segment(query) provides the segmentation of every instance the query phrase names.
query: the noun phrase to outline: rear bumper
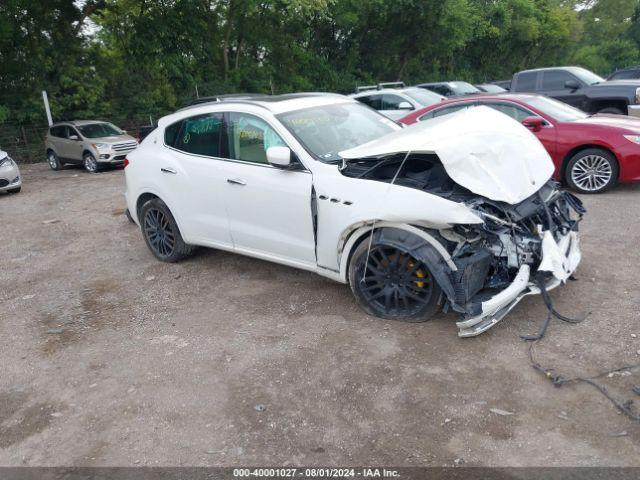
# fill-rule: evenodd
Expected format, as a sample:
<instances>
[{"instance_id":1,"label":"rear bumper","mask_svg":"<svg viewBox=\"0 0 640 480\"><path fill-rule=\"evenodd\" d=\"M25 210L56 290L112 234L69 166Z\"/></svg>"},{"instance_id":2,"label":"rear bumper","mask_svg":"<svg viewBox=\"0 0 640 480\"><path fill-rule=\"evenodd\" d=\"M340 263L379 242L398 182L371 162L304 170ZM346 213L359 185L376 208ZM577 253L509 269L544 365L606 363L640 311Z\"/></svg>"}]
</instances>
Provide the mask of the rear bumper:
<instances>
[{"instance_id":1,"label":"rear bumper","mask_svg":"<svg viewBox=\"0 0 640 480\"><path fill-rule=\"evenodd\" d=\"M457 323L460 337L470 337L479 335L493 326L503 319L511 309L515 307L520 300L528 295L541 293L540 289L532 280L530 265L525 264L520 266L518 273L512 283L506 288L494 296L482 302L481 307L481 314ZM557 242L557 246L564 256L562 260L564 272L557 273L546 283L546 289L550 290L565 282L559 278L573 274L581 260L581 254L578 234L572 231L563 237ZM558 252L544 252L542 265L552 254Z\"/></svg>"}]
</instances>

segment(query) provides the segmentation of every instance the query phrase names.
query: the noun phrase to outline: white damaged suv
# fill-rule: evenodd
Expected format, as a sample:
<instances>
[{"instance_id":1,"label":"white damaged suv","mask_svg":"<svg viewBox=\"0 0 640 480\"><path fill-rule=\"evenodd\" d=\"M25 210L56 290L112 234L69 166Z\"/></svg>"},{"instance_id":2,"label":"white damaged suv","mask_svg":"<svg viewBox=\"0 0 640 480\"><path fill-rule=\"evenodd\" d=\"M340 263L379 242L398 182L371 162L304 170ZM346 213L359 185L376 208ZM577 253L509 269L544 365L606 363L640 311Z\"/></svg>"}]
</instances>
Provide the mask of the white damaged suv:
<instances>
[{"instance_id":1,"label":"white damaged suv","mask_svg":"<svg viewBox=\"0 0 640 480\"><path fill-rule=\"evenodd\" d=\"M125 161L126 199L132 218L140 227L149 249L160 261L180 261L198 245L227 250L311 271L349 285L360 305L370 314L391 320L425 321L443 307L459 313L459 336L475 336L496 324L523 296L559 286L569 278L581 259L577 229L584 210L578 198L559 190L551 178L554 167L544 147L526 128L505 115L487 107L474 108L401 129L393 122L349 97L326 94L294 94L210 103L185 108L161 119L157 127Z\"/></svg>"}]
</instances>

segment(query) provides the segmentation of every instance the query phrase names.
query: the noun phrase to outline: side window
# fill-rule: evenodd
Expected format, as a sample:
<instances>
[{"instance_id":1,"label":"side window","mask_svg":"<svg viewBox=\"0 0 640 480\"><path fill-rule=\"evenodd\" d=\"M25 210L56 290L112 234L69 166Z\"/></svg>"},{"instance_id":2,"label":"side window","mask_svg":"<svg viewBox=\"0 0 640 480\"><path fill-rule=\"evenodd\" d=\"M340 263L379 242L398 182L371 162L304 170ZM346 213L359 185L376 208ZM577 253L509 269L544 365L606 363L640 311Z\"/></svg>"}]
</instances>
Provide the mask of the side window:
<instances>
[{"instance_id":1,"label":"side window","mask_svg":"<svg viewBox=\"0 0 640 480\"><path fill-rule=\"evenodd\" d=\"M640 77L640 70L629 70L627 71L622 71L612 74L608 80L636 79Z\"/></svg>"},{"instance_id":2,"label":"side window","mask_svg":"<svg viewBox=\"0 0 640 480\"><path fill-rule=\"evenodd\" d=\"M229 130L230 158L254 163L267 164L266 152L269 147L276 146L286 146L283 140L267 122L251 114L239 113L229 113Z\"/></svg>"},{"instance_id":3,"label":"side window","mask_svg":"<svg viewBox=\"0 0 640 480\"><path fill-rule=\"evenodd\" d=\"M527 73L522 73L517 76L516 87L517 91L536 91L536 83L538 72L525 72Z\"/></svg>"},{"instance_id":4,"label":"side window","mask_svg":"<svg viewBox=\"0 0 640 480\"><path fill-rule=\"evenodd\" d=\"M390 94L384 94L382 97L382 106L381 110L398 110L401 102L408 102L399 96Z\"/></svg>"},{"instance_id":5,"label":"side window","mask_svg":"<svg viewBox=\"0 0 640 480\"><path fill-rule=\"evenodd\" d=\"M542 86L543 90L561 90L565 89L564 82L571 80L576 80L573 76L566 72L562 71L547 71L543 73Z\"/></svg>"},{"instance_id":6,"label":"side window","mask_svg":"<svg viewBox=\"0 0 640 480\"><path fill-rule=\"evenodd\" d=\"M467 103L463 104L458 104L438 109L431 111L419 118L419 121L422 121L450 114L463 109L467 109L475 105L472 103Z\"/></svg>"},{"instance_id":7,"label":"side window","mask_svg":"<svg viewBox=\"0 0 640 480\"><path fill-rule=\"evenodd\" d=\"M164 141L167 146L174 147L178 132L182 125L183 121L179 121L170 125L165 128L164 137Z\"/></svg>"},{"instance_id":8,"label":"side window","mask_svg":"<svg viewBox=\"0 0 640 480\"><path fill-rule=\"evenodd\" d=\"M370 96L358 97L357 100L377 110L381 110L381 102L382 96L380 95L368 95Z\"/></svg>"},{"instance_id":9,"label":"side window","mask_svg":"<svg viewBox=\"0 0 640 480\"><path fill-rule=\"evenodd\" d=\"M165 140L169 146L171 144L166 140L171 140L172 135L176 135L173 141L173 147L187 153L216 157L220 156L221 139L223 130L223 113L210 113L187 118L176 124L172 125L165 130ZM172 129L177 126L175 131Z\"/></svg>"},{"instance_id":10,"label":"side window","mask_svg":"<svg viewBox=\"0 0 640 480\"><path fill-rule=\"evenodd\" d=\"M535 115L520 107L512 104L502 103L481 103L481 104L492 108L496 110L509 116L519 122L525 119L527 117Z\"/></svg>"},{"instance_id":11,"label":"side window","mask_svg":"<svg viewBox=\"0 0 640 480\"><path fill-rule=\"evenodd\" d=\"M447 86L443 85L433 85L435 86L430 86L429 89L441 95L446 96L451 96L452 92L451 91Z\"/></svg>"},{"instance_id":12,"label":"side window","mask_svg":"<svg viewBox=\"0 0 640 480\"><path fill-rule=\"evenodd\" d=\"M56 137L61 138L65 138L65 127L63 126L55 126L50 128L50 135Z\"/></svg>"}]
</instances>

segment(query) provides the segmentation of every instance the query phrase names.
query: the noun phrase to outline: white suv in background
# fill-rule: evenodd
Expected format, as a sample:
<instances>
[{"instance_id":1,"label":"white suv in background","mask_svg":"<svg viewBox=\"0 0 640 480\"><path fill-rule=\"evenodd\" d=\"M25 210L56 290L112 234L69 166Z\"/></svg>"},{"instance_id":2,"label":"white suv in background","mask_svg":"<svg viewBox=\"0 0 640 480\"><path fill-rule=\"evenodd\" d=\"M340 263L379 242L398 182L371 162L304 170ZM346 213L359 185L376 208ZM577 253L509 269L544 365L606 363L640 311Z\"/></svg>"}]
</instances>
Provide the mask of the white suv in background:
<instances>
[{"instance_id":1,"label":"white suv in background","mask_svg":"<svg viewBox=\"0 0 640 480\"><path fill-rule=\"evenodd\" d=\"M379 86L359 87L359 92L350 96L356 100L369 106L384 115L394 120L398 120L402 118L412 111L438 103L446 98L434 92L416 87L396 88L383 88L383 86L389 84L380 84Z\"/></svg>"},{"instance_id":2,"label":"white suv in background","mask_svg":"<svg viewBox=\"0 0 640 480\"><path fill-rule=\"evenodd\" d=\"M308 270L350 285L358 303L370 314L393 320L425 321L445 304L460 315L459 336L474 336L493 326L524 296L563 284L581 261L576 227L584 211L577 197L559 190L551 178L555 167L543 146L525 127L509 117L486 106L470 109L403 128L352 98L328 94L293 94L240 100L230 100L187 107L159 120L158 126L125 161L126 200L132 219L140 226L145 243L159 260L173 262L183 259L198 246L212 247Z\"/></svg>"}]
</instances>

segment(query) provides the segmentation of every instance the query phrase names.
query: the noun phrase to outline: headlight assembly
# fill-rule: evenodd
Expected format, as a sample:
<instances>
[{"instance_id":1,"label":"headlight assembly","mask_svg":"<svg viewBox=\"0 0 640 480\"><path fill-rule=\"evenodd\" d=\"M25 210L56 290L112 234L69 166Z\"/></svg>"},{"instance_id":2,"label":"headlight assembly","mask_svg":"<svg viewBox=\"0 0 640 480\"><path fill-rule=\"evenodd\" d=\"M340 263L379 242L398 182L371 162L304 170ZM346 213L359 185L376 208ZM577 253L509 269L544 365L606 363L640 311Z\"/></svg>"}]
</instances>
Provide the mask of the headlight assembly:
<instances>
[{"instance_id":1,"label":"headlight assembly","mask_svg":"<svg viewBox=\"0 0 640 480\"><path fill-rule=\"evenodd\" d=\"M111 146L110 144L100 143L95 143L91 145L99 151L106 151L110 150Z\"/></svg>"},{"instance_id":2,"label":"headlight assembly","mask_svg":"<svg viewBox=\"0 0 640 480\"><path fill-rule=\"evenodd\" d=\"M623 135L624 137L625 138L630 141L637 144L640 144L640 135Z\"/></svg>"},{"instance_id":3,"label":"headlight assembly","mask_svg":"<svg viewBox=\"0 0 640 480\"><path fill-rule=\"evenodd\" d=\"M6 167L14 165L14 162L12 158L8 156L7 156L2 159L0 159L0 167Z\"/></svg>"}]
</instances>

